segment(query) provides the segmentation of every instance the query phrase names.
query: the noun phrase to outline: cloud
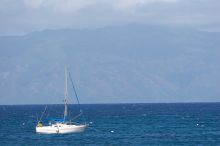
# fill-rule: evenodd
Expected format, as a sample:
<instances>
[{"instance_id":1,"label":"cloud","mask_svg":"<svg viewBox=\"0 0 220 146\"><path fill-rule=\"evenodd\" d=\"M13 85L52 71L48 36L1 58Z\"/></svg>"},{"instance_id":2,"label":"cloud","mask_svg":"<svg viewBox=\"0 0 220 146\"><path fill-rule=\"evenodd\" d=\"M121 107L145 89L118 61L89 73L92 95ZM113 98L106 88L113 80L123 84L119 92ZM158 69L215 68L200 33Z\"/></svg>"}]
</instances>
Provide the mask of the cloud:
<instances>
[{"instance_id":1,"label":"cloud","mask_svg":"<svg viewBox=\"0 0 220 146\"><path fill-rule=\"evenodd\" d=\"M37 8L41 6L42 6L42 5L44 1L45 0L24 0L24 5L27 5L25 6L33 8Z\"/></svg>"},{"instance_id":2,"label":"cloud","mask_svg":"<svg viewBox=\"0 0 220 146\"><path fill-rule=\"evenodd\" d=\"M117 0L119 1L115 1L115 3L113 3L114 6L119 9L132 8L137 7L148 4L155 3L165 3L163 2L170 3L176 2L179 0Z\"/></svg>"},{"instance_id":3,"label":"cloud","mask_svg":"<svg viewBox=\"0 0 220 146\"><path fill-rule=\"evenodd\" d=\"M189 0L79 0L81 1L75 0L0 0L0 35L15 34L22 34L37 30L47 29L68 28L91 28L102 27L108 25L113 25L131 23L141 23L157 25L182 26L211 29L220 27L220 21L217 14L220 13L219 6L220 8L220 1L214 0L205 1Z\"/></svg>"},{"instance_id":4,"label":"cloud","mask_svg":"<svg viewBox=\"0 0 220 146\"><path fill-rule=\"evenodd\" d=\"M144 5L154 3L171 3L178 2L178 0L111 0L113 1L105 0L79 0L81 1L75 0L23 0L24 3L28 8L35 9L43 7L49 9L53 9L54 11L65 12L72 12L80 10L80 9L88 6L97 4L104 3L107 5L109 5L118 10L121 10L133 8Z\"/></svg>"},{"instance_id":5,"label":"cloud","mask_svg":"<svg viewBox=\"0 0 220 146\"><path fill-rule=\"evenodd\" d=\"M42 8L51 10L59 12L66 12L68 13L77 11L81 9L82 8L95 3L97 2L96 0L90 1L92 0L79 0L81 1L73 0L24 0L24 3L27 8L34 9L40 9Z\"/></svg>"}]
</instances>

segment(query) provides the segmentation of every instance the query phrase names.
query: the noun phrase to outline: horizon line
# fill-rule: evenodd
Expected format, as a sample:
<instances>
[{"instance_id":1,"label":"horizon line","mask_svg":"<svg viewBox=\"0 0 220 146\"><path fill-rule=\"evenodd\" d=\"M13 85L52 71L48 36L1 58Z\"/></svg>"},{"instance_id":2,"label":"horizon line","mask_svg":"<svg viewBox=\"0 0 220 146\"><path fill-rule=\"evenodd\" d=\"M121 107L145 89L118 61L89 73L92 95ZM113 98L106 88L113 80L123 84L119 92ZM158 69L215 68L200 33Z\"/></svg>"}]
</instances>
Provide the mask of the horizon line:
<instances>
[{"instance_id":1,"label":"horizon line","mask_svg":"<svg viewBox=\"0 0 220 146\"><path fill-rule=\"evenodd\" d=\"M119 104L117 105L124 104L195 104L210 103L220 103L220 101L209 101L211 102L205 101L198 101L194 102L128 102L122 103L124 102L112 103L82 103L79 105L108 105ZM31 105L29 106L34 105L64 105L61 103L41 103L39 104L0 104L0 106L27 106ZM77 103L70 103L72 104L67 104L70 105L77 105Z\"/></svg>"}]
</instances>

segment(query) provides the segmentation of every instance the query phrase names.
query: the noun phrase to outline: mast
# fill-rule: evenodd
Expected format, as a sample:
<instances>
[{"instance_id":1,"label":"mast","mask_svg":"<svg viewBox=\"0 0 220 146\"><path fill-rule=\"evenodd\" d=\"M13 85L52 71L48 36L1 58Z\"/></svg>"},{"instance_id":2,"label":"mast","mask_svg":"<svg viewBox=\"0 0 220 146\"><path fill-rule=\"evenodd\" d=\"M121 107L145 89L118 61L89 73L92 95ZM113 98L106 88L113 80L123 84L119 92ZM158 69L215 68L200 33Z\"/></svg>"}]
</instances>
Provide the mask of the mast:
<instances>
[{"instance_id":1,"label":"mast","mask_svg":"<svg viewBox=\"0 0 220 146\"><path fill-rule=\"evenodd\" d=\"M64 99L64 121L65 121L67 114L67 97L68 93L67 84L67 67L65 64L65 86Z\"/></svg>"}]
</instances>

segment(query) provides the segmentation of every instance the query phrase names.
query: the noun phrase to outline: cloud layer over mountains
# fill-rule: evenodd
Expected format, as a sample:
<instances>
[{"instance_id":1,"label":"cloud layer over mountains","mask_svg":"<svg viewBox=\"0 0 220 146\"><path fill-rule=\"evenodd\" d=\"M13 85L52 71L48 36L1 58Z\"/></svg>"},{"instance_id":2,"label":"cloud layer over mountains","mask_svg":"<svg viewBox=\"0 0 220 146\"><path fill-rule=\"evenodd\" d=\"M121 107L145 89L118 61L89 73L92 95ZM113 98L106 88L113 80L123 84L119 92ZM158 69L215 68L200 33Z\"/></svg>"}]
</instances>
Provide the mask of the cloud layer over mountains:
<instances>
[{"instance_id":1,"label":"cloud layer over mountains","mask_svg":"<svg viewBox=\"0 0 220 146\"><path fill-rule=\"evenodd\" d=\"M92 29L112 25L135 23L142 23L146 24L167 26L174 27L191 27L211 31L220 31L220 20L218 15L220 12L220 1L216 0L164 0L79 0L27 0L0 0L0 35L6 35L25 34L32 31L48 29L78 28L88 28Z\"/></svg>"}]
</instances>

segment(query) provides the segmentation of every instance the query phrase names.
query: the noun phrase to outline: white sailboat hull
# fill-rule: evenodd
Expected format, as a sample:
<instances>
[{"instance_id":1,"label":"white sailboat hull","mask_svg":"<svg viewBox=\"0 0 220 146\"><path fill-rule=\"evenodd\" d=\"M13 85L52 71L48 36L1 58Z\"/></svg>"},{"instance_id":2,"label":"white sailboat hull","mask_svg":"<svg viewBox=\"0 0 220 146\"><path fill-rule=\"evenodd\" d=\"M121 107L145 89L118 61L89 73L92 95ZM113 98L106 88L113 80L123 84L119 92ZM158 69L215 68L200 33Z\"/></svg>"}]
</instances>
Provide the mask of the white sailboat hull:
<instances>
[{"instance_id":1,"label":"white sailboat hull","mask_svg":"<svg viewBox=\"0 0 220 146\"><path fill-rule=\"evenodd\" d=\"M40 127L36 127L36 131L37 133L48 134L56 134L60 133L61 134L72 133L76 133L83 132L85 130L86 126L87 125L68 125L62 124L64 125L56 125L46 126Z\"/></svg>"}]
</instances>

